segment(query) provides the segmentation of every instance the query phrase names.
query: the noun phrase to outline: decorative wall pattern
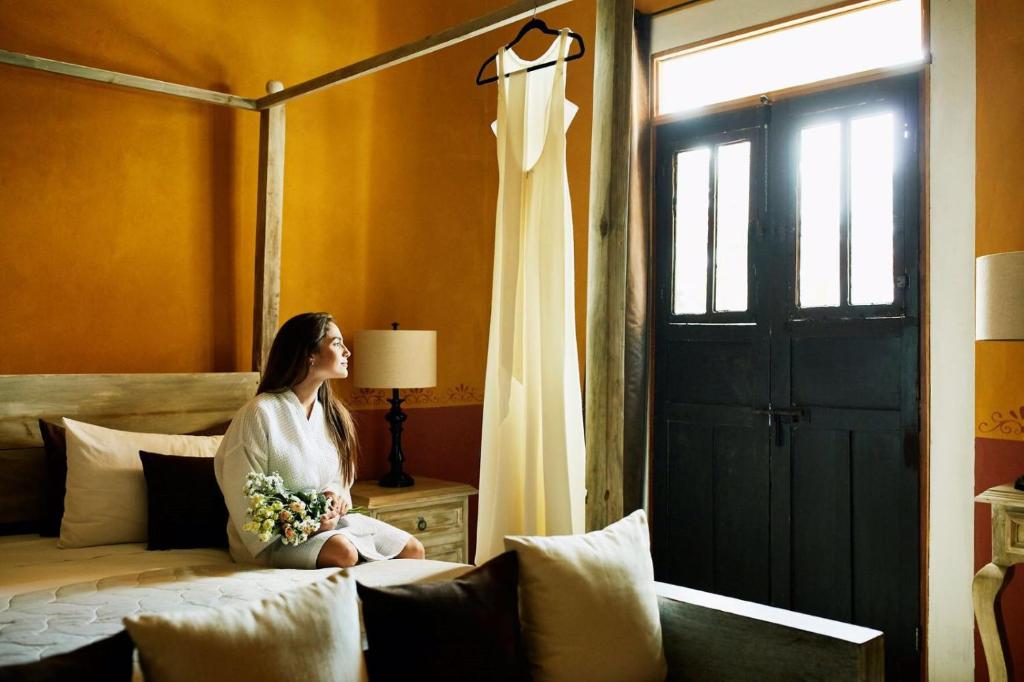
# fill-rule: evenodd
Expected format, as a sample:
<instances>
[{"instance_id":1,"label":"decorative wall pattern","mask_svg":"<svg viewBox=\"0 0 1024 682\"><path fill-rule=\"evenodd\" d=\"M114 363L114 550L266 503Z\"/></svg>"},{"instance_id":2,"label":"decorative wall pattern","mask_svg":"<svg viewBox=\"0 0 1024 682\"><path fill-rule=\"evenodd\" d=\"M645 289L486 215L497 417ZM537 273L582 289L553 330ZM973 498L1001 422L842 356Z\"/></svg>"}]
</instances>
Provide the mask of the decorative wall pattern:
<instances>
[{"instance_id":1,"label":"decorative wall pattern","mask_svg":"<svg viewBox=\"0 0 1024 682\"><path fill-rule=\"evenodd\" d=\"M478 405L483 403L483 389L465 384L459 384L454 386L429 388L403 389L400 394L404 400L403 407L433 407L463 405ZM341 397L349 407L358 409L388 408L391 391L386 389L355 388L350 391L340 390Z\"/></svg>"},{"instance_id":2,"label":"decorative wall pattern","mask_svg":"<svg viewBox=\"0 0 1024 682\"><path fill-rule=\"evenodd\" d=\"M1024 405L1014 409L1007 410L1005 414L999 411L993 412L989 421L983 421L977 425L978 431L983 434L989 434L996 433L1006 435L1024 435Z\"/></svg>"}]
</instances>

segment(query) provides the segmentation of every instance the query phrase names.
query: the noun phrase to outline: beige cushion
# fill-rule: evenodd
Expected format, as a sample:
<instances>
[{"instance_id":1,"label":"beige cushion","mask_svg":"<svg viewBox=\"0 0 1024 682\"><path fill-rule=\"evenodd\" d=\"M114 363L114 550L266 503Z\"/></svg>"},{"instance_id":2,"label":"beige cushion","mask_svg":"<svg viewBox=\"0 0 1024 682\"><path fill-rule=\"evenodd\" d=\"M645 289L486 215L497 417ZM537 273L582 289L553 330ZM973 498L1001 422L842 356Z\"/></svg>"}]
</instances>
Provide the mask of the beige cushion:
<instances>
[{"instance_id":1,"label":"beige cushion","mask_svg":"<svg viewBox=\"0 0 1024 682\"><path fill-rule=\"evenodd\" d=\"M333 681L361 681L367 678L362 650L355 581L343 571L327 578L255 603L210 610L143 615L127 618L124 622L139 650L140 661L147 682L179 682L247 680L300 680L304 682Z\"/></svg>"},{"instance_id":2,"label":"beige cushion","mask_svg":"<svg viewBox=\"0 0 1024 682\"><path fill-rule=\"evenodd\" d=\"M147 501L146 484L139 454L140 450L162 454L213 457L223 436L195 436L137 433L110 429L65 418L67 445L67 472L64 516L60 527L60 547L78 547L143 541L147 540Z\"/></svg>"},{"instance_id":3,"label":"beige cushion","mask_svg":"<svg viewBox=\"0 0 1024 682\"><path fill-rule=\"evenodd\" d=\"M530 537L509 536L505 538L505 548L519 552L521 622L533 679L538 682L549 680L629 680L639 682L665 679L667 671L662 645L662 634L650 552L648 528L644 511L637 511L602 530L576 536Z\"/></svg>"}]
</instances>

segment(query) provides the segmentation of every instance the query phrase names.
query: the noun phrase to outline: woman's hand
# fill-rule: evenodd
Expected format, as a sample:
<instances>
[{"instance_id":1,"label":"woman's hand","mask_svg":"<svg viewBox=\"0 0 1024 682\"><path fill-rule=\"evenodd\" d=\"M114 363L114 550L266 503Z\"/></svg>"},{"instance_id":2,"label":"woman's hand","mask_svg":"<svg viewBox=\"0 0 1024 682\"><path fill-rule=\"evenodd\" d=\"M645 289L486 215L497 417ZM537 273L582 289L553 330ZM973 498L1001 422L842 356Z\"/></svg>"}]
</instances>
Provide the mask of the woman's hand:
<instances>
[{"instance_id":1,"label":"woman's hand","mask_svg":"<svg viewBox=\"0 0 1024 682\"><path fill-rule=\"evenodd\" d=\"M336 494L335 492L328 490L323 493L331 502L331 506L330 511L320 517L321 524L318 532L335 529L338 519L349 511L350 505L347 499Z\"/></svg>"}]
</instances>

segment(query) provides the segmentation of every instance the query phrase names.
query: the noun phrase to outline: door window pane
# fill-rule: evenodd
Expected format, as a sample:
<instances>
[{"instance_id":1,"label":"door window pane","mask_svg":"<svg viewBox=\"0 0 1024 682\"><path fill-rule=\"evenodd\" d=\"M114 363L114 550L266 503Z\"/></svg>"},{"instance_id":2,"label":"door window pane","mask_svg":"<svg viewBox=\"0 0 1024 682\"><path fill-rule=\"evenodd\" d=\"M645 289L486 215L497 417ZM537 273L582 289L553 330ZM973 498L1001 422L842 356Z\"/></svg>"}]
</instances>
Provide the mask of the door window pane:
<instances>
[{"instance_id":1,"label":"door window pane","mask_svg":"<svg viewBox=\"0 0 1024 682\"><path fill-rule=\"evenodd\" d=\"M839 122L806 128L801 131L799 175L799 305L804 308L838 306L840 301L840 127Z\"/></svg>"},{"instance_id":2,"label":"door window pane","mask_svg":"<svg viewBox=\"0 0 1024 682\"><path fill-rule=\"evenodd\" d=\"M893 228L894 116L890 113L855 119L851 122L850 253L850 303L854 305L883 304L893 303Z\"/></svg>"},{"instance_id":3,"label":"door window pane","mask_svg":"<svg viewBox=\"0 0 1024 682\"><path fill-rule=\"evenodd\" d=\"M715 311L746 311L748 303L747 298L748 288L747 277L749 212L750 160L750 141L718 146L717 153L716 243L715 254Z\"/></svg>"},{"instance_id":4,"label":"door window pane","mask_svg":"<svg viewBox=\"0 0 1024 682\"><path fill-rule=\"evenodd\" d=\"M674 282L673 311L677 314L702 314L707 312L707 268L710 167L710 147L701 147L679 153L676 158L676 177L674 255Z\"/></svg>"}]
</instances>

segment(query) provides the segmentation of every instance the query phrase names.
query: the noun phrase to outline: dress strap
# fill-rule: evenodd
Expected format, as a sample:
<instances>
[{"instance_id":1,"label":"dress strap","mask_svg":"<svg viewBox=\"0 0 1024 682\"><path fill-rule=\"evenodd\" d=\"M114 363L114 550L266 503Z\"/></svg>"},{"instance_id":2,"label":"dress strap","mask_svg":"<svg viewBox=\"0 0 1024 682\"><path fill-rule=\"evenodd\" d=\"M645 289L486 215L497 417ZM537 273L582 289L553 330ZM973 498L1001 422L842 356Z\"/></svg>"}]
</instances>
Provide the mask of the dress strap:
<instances>
[{"instance_id":1,"label":"dress strap","mask_svg":"<svg viewBox=\"0 0 1024 682\"><path fill-rule=\"evenodd\" d=\"M504 62L504 49L499 49L496 54L496 70L498 90L499 106L500 106L505 102L506 98L505 80L506 74Z\"/></svg>"},{"instance_id":2,"label":"dress strap","mask_svg":"<svg viewBox=\"0 0 1024 682\"><path fill-rule=\"evenodd\" d=\"M564 68L565 63L568 51L568 45L570 44L569 35L570 31L567 27L559 30L559 46L556 66L556 70L560 73Z\"/></svg>"}]
</instances>

